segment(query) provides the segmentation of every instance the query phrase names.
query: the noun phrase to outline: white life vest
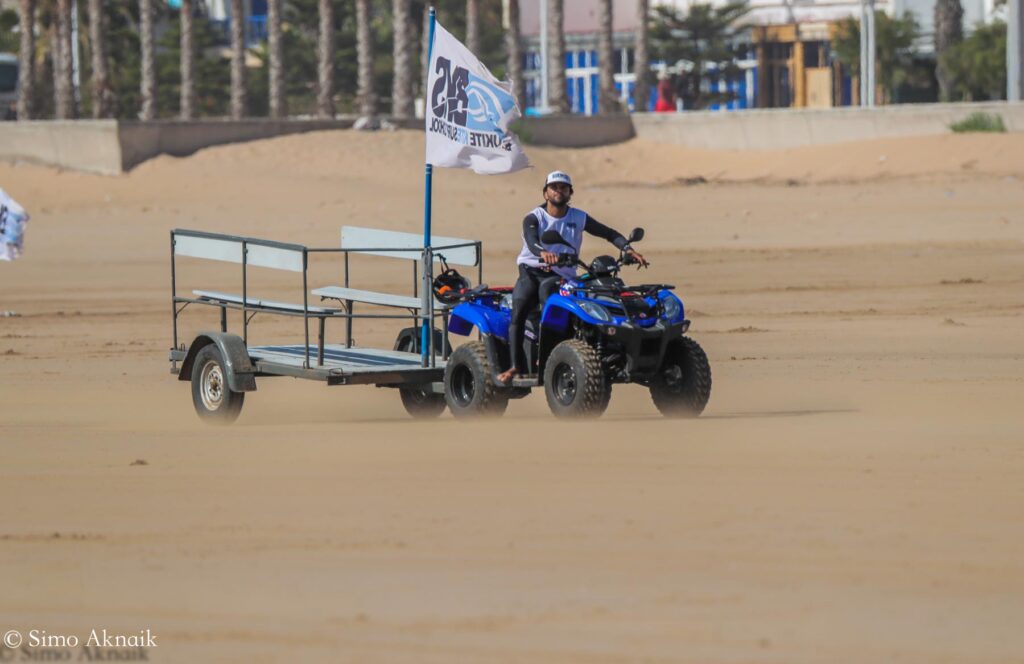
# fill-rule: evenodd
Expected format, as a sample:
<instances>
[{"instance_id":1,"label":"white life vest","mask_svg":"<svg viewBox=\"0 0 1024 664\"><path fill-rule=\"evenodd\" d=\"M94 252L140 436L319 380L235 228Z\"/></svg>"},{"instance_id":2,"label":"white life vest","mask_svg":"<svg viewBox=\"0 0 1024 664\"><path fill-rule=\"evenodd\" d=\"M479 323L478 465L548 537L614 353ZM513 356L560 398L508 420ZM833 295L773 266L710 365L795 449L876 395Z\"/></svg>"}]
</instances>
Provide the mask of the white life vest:
<instances>
[{"instance_id":1,"label":"white life vest","mask_svg":"<svg viewBox=\"0 0 1024 664\"><path fill-rule=\"evenodd\" d=\"M566 214L562 217L554 217L549 214L544 207L537 207L532 213L538 220L538 238L547 230L556 230L569 244L546 244L541 242L544 251L548 251L556 254L568 253L579 254L582 243L587 214L583 211L569 206ZM522 249L516 263L539 268L545 265L539 256L535 255L527 245L525 236ZM577 268L573 267L553 267L552 272L567 278L574 278L577 274Z\"/></svg>"}]
</instances>

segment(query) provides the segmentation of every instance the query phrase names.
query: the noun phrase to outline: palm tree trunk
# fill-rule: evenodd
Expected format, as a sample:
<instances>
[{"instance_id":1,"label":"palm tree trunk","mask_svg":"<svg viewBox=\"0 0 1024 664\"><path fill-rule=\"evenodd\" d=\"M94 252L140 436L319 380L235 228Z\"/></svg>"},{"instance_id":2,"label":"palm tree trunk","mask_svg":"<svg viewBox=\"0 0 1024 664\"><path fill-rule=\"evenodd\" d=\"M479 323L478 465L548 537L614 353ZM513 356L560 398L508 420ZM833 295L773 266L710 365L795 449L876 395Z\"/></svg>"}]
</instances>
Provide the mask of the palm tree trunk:
<instances>
[{"instance_id":1,"label":"palm tree trunk","mask_svg":"<svg viewBox=\"0 0 1024 664\"><path fill-rule=\"evenodd\" d=\"M113 107L112 90L110 86L108 68L105 39L105 20L103 4L103 0L89 0L88 5L91 54L91 63L92 113L93 117L99 119L111 117Z\"/></svg>"},{"instance_id":2,"label":"palm tree trunk","mask_svg":"<svg viewBox=\"0 0 1024 664\"><path fill-rule=\"evenodd\" d=\"M181 22L180 51L181 84L180 91L180 116L182 120L191 120L195 118L195 82L194 78L195 58L195 49L193 35L193 0L181 0L180 17Z\"/></svg>"},{"instance_id":3,"label":"palm tree trunk","mask_svg":"<svg viewBox=\"0 0 1024 664\"><path fill-rule=\"evenodd\" d=\"M599 0L599 8L598 63L599 67L599 113L604 114L619 112L621 108L615 89L614 73L613 32L612 0Z\"/></svg>"},{"instance_id":4,"label":"palm tree trunk","mask_svg":"<svg viewBox=\"0 0 1024 664\"><path fill-rule=\"evenodd\" d=\"M421 85L422 95L426 100L427 94L427 85L429 77L430 39L430 6L424 7L422 26L421 57L421 76L422 74Z\"/></svg>"},{"instance_id":5,"label":"palm tree trunk","mask_svg":"<svg viewBox=\"0 0 1024 664\"><path fill-rule=\"evenodd\" d=\"M319 51L318 74L318 93L317 110L320 118L333 118L335 114L334 97L334 59L335 49L334 10L332 0L319 0Z\"/></svg>"},{"instance_id":6,"label":"palm tree trunk","mask_svg":"<svg viewBox=\"0 0 1024 664\"><path fill-rule=\"evenodd\" d=\"M147 121L155 119L156 115L156 100L155 47L153 23L153 10L151 0L140 0L140 25L141 69L141 104L140 119Z\"/></svg>"},{"instance_id":7,"label":"palm tree trunk","mask_svg":"<svg viewBox=\"0 0 1024 664\"><path fill-rule=\"evenodd\" d=\"M637 25L635 37L634 73L635 71L634 108L636 112L646 112L649 101L649 86L648 81L649 75L648 31L647 27L648 23L649 0L637 0Z\"/></svg>"},{"instance_id":8,"label":"palm tree trunk","mask_svg":"<svg viewBox=\"0 0 1024 664\"><path fill-rule=\"evenodd\" d=\"M522 52L521 45L519 0L505 0L505 16L506 30L505 34L507 57L507 77L511 84L513 94L518 104L525 104L522 70Z\"/></svg>"},{"instance_id":9,"label":"palm tree trunk","mask_svg":"<svg viewBox=\"0 0 1024 664\"><path fill-rule=\"evenodd\" d=\"M549 104L555 113L567 113L571 111L567 94L565 66L564 9L563 0L547 0L548 18L547 24L550 41L548 51L548 94Z\"/></svg>"},{"instance_id":10,"label":"palm tree trunk","mask_svg":"<svg viewBox=\"0 0 1024 664\"><path fill-rule=\"evenodd\" d=\"M963 38L963 10L960 0L937 0L934 7L934 46L936 57L936 76L940 91L940 101L950 101L953 93L954 82L947 69L943 55Z\"/></svg>"},{"instance_id":11,"label":"palm tree trunk","mask_svg":"<svg viewBox=\"0 0 1024 664\"><path fill-rule=\"evenodd\" d=\"M270 117L276 119L284 118L287 113L285 91L283 53L282 10L282 0L268 0L268 35L269 57L269 97Z\"/></svg>"},{"instance_id":12,"label":"palm tree trunk","mask_svg":"<svg viewBox=\"0 0 1024 664\"><path fill-rule=\"evenodd\" d=\"M469 50L479 58L480 42L479 15L478 8L478 0L466 0L466 45Z\"/></svg>"},{"instance_id":13,"label":"palm tree trunk","mask_svg":"<svg viewBox=\"0 0 1024 664\"><path fill-rule=\"evenodd\" d=\"M356 0L357 30L358 88L358 101L359 115L371 118L377 114L377 101L374 86L374 72L373 37L370 18L370 0Z\"/></svg>"},{"instance_id":14,"label":"palm tree trunk","mask_svg":"<svg viewBox=\"0 0 1024 664\"><path fill-rule=\"evenodd\" d=\"M57 119L72 119L75 114L73 91L73 74L71 20L71 0L57 0L57 69L58 73L56 82L55 97L56 115Z\"/></svg>"},{"instance_id":15,"label":"palm tree trunk","mask_svg":"<svg viewBox=\"0 0 1024 664\"><path fill-rule=\"evenodd\" d=\"M246 19L244 5L244 0L231 0L231 108L231 117L236 120L245 117L247 102L245 75L245 35Z\"/></svg>"},{"instance_id":16,"label":"palm tree trunk","mask_svg":"<svg viewBox=\"0 0 1024 664\"><path fill-rule=\"evenodd\" d=\"M408 26L410 10L410 0L393 0L393 51L394 71L392 91L392 116L401 120L413 117L412 81L413 75L410 55L409 34Z\"/></svg>"},{"instance_id":17,"label":"palm tree trunk","mask_svg":"<svg viewBox=\"0 0 1024 664\"><path fill-rule=\"evenodd\" d=\"M33 119L35 91L35 17L36 5L35 0L20 0L19 5L20 15L19 19L20 31L18 99L17 104L17 115L18 119L28 120Z\"/></svg>"}]
</instances>

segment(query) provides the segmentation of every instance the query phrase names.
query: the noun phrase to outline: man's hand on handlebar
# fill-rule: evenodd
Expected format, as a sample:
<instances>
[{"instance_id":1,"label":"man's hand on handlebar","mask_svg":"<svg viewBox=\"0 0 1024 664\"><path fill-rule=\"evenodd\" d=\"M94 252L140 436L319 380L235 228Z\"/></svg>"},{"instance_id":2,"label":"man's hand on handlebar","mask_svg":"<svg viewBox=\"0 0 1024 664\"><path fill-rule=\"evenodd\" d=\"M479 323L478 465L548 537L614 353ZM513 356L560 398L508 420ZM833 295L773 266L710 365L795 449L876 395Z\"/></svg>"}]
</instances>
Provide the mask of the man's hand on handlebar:
<instances>
[{"instance_id":1,"label":"man's hand on handlebar","mask_svg":"<svg viewBox=\"0 0 1024 664\"><path fill-rule=\"evenodd\" d=\"M639 253L634 250L630 249L626 251L624 263L627 264L636 264L639 269L649 267L649 262Z\"/></svg>"},{"instance_id":2,"label":"man's hand on handlebar","mask_svg":"<svg viewBox=\"0 0 1024 664\"><path fill-rule=\"evenodd\" d=\"M558 254L552 252L546 251L541 251L540 255L541 259L545 264L550 265L554 265L558 263L560 259Z\"/></svg>"}]
</instances>

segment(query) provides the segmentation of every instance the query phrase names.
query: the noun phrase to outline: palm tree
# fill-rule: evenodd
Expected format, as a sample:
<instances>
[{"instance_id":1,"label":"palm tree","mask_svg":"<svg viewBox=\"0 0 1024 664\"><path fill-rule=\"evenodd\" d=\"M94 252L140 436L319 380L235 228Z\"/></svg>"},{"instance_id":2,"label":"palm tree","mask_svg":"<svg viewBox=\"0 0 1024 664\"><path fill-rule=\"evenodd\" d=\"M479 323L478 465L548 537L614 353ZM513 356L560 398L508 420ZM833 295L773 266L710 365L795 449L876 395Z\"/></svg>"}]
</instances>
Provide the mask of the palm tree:
<instances>
[{"instance_id":1,"label":"palm tree","mask_svg":"<svg viewBox=\"0 0 1024 664\"><path fill-rule=\"evenodd\" d=\"M244 0L231 0L231 22L230 26L231 36L231 117L236 120L245 117L247 107L245 76L245 17Z\"/></svg>"},{"instance_id":2,"label":"palm tree","mask_svg":"<svg viewBox=\"0 0 1024 664\"><path fill-rule=\"evenodd\" d=\"M269 98L270 116L275 119L280 119L287 116L284 79L283 46L282 17L282 0L268 0L268 14L267 18L268 28L269 66Z\"/></svg>"},{"instance_id":3,"label":"palm tree","mask_svg":"<svg viewBox=\"0 0 1024 664\"><path fill-rule=\"evenodd\" d=\"M193 0L181 0L180 15L181 26L180 45L180 65L181 75L180 98L180 116L182 120L191 120L195 118L195 85L194 76L195 54L193 35Z\"/></svg>"},{"instance_id":4,"label":"palm tree","mask_svg":"<svg viewBox=\"0 0 1024 664\"><path fill-rule=\"evenodd\" d=\"M959 0L937 0L934 7L934 45L937 65L936 70L936 76L940 90L940 100L945 101L950 101L954 81L942 57L944 53L963 39L963 9Z\"/></svg>"},{"instance_id":5,"label":"palm tree","mask_svg":"<svg viewBox=\"0 0 1024 664\"><path fill-rule=\"evenodd\" d=\"M370 0L356 0L357 30L358 89L357 91L359 114L365 117L374 117L377 113L377 100L374 88L374 71L373 34L371 29Z\"/></svg>"},{"instance_id":6,"label":"palm tree","mask_svg":"<svg viewBox=\"0 0 1024 664\"><path fill-rule=\"evenodd\" d=\"M71 16L71 0L57 0L57 36L55 65L56 73L55 98L56 115L57 119L72 119L75 115L75 109L73 89L73 76Z\"/></svg>"},{"instance_id":7,"label":"palm tree","mask_svg":"<svg viewBox=\"0 0 1024 664\"><path fill-rule=\"evenodd\" d=\"M89 28L91 51L91 60L92 114L95 119L110 118L113 108L113 95L110 85L106 49L105 20L103 8L103 0L88 0Z\"/></svg>"},{"instance_id":8,"label":"palm tree","mask_svg":"<svg viewBox=\"0 0 1024 664\"><path fill-rule=\"evenodd\" d=\"M606 114L620 111L621 107L615 90L613 52L613 25L612 0L599 0L599 24L598 47L599 81L599 113Z\"/></svg>"},{"instance_id":9,"label":"palm tree","mask_svg":"<svg viewBox=\"0 0 1024 664\"><path fill-rule=\"evenodd\" d=\"M412 118L413 112L412 85L413 81L412 62L410 55L410 37L408 28L410 11L410 0L393 0L393 50L394 72L392 90L392 117L403 119Z\"/></svg>"},{"instance_id":10,"label":"palm tree","mask_svg":"<svg viewBox=\"0 0 1024 664\"><path fill-rule=\"evenodd\" d=\"M634 108L636 112L645 112L648 106L649 88L648 84L649 72L648 31L647 27L648 23L649 0L637 0L637 23L635 39L634 69L635 73Z\"/></svg>"},{"instance_id":11,"label":"palm tree","mask_svg":"<svg viewBox=\"0 0 1024 664\"><path fill-rule=\"evenodd\" d=\"M479 57L480 41L479 16L478 9L478 0L466 0L466 46L473 54Z\"/></svg>"},{"instance_id":12,"label":"palm tree","mask_svg":"<svg viewBox=\"0 0 1024 664\"><path fill-rule=\"evenodd\" d=\"M565 66L564 9L563 0L547 0L548 9L547 24L549 37L548 60L548 99L550 107L557 113L567 113L571 111L567 94Z\"/></svg>"},{"instance_id":13,"label":"palm tree","mask_svg":"<svg viewBox=\"0 0 1024 664\"><path fill-rule=\"evenodd\" d=\"M319 45L317 113L322 118L333 118L335 114L334 97L334 59L335 51L334 10L332 0L319 0Z\"/></svg>"},{"instance_id":14,"label":"palm tree","mask_svg":"<svg viewBox=\"0 0 1024 664\"><path fill-rule=\"evenodd\" d=\"M519 0L505 0L505 16L506 30L505 34L507 57L507 75L512 87L512 92L518 103L525 103L522 70L522 57L520 29L520 19Z\"/></svg>"},{"instance_id":15,"label":"palm tree","mask_svg":"<svg viewBox=\"0 0 1024 664\"><path fill-rule=\"evenodd\" d=\"M140 119L147 121L155 119L156 115L156 101L155 48L153 21L153 9L151 0L140 0L140 36L141 58L141 102Z\"/></svg>"},{"instance_id":16,"label":"palm tree","mask_svg":"<svg viewBox=\"0 0 1024 664\"><path fill-rule=\"evenodd\" d=\"M35 0L20 0L19 5L20 15L19 19L20 31L18 100L17 105L17 119L29 120L33 118L35 89Z\"/></svg>"}]
</instances>

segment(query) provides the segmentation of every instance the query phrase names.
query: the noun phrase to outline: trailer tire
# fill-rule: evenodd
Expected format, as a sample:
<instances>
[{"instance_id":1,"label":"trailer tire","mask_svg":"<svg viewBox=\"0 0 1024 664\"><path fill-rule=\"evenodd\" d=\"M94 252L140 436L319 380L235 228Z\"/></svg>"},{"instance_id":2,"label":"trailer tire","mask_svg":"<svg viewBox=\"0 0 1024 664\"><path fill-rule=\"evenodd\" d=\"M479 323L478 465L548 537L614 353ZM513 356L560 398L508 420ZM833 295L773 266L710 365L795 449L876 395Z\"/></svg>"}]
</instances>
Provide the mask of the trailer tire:
<instances>
[{"instance_id":1,"label":"trailer tire","mask_svg":"<svg viewBox=\"0 0 1024 664\"><path fill-rule=\"evenodd\" d=\"M545 393L550 410L556 417L567 418L599 417L607 407L610 399L610 383L606 380L598 352L584 341L573 339L558 344L551 353L546 362L544 376Z\"/></svg>"},{"instance_id":2,"label":"trailer tire","mask_svg":"<svg viewBox=\"0 0 1024 664\"><path fill-rule=\"evenodd\" d=\"M456 349L447 362L444 375L445 399L453 416L457 418L467 418L493 416L501 416L506 410L508 403L508 395L494 380L491 365L483 342L477 341L463 345Z\"/></svg>"},{"instance_id":3,"label":"trailer tire","mask_svg":"<svg viewBox=\"0 0 1024 664\"><path fill-rule=\"evenodd\" d=\"M696 418L703 412L710 398L712 379L710 365L706 354L696 341L684 336L669 343L657 379L650 386L650 392L654 403L663 416L679 418Z\"/></svg>"},{"instance_id":4,"label":"trailer tire","mask_svg":"<svg viewBox=\"0 0 1024 664\"><path fill-rule=\"evenodd\" d=\"M417 419L430 419L439 417L444 411L447 406L445 394L437 394L426 390L413 388L399 388L402 403L409 415Z\"/></svg>"},{"instance_id":5,"label":"trailer tire","mask_svg":"<svg viewBox=\"0 0 1024 664\"><path fill-rule=\"evenodd\" d=\"M224 360L220 351L215 344L209 344L201 349L196 355L191 376L192 395L194 408L201 419L212 424L230 424L238 418L244 402L245 393L231 390L228 380Z\"/></svg>"}]
</instances>

